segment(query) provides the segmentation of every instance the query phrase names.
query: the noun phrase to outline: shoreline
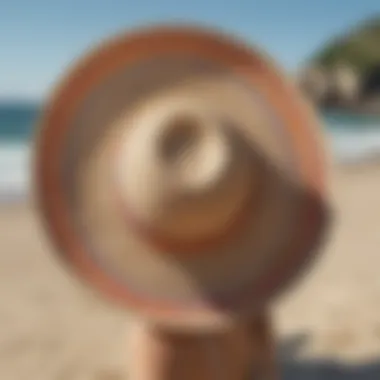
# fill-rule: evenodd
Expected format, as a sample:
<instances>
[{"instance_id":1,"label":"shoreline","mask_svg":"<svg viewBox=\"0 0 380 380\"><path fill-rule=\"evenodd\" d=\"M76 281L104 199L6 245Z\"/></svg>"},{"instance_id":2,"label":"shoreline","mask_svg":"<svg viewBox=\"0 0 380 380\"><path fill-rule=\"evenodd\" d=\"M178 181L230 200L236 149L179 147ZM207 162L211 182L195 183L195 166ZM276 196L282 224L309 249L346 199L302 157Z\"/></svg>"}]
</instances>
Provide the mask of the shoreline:
<instances>
[{"instance_id":1,"label":"shoreline","mask_svg":"<svg viewBox=\"0 0 380 380\"><path fill-rule=\"evenodd\" d=\"M325 114L323 113L330 114L328 113L335 114L339 114L346 117L357 117L355 116L363 117L374 118L380 122L380 103L370 107L371 106L360 104L356 105L342 106L337 106L335 107L331 106L325 107L327 106L320 105L319 106L317 102L313 102L313 106L314 106L318 113Z\"/></svg>"},{"instance_id":2,"label":"shoreline","mask_svg":"<svg viewBox=\"0 0 380 380\"><path fill-rule=\"evenodd\" d=\"M358 158L354 158L350 159L348 158L339 160L335 159L330 159L329 169L335 172L342 172L362 170L369 170L372 168L380 167L380 152L375 152L364 157ZM23 190L20 190L16 192L8 191L2 193L0 189L0 208L8 207L31 206L34 202L33 195L31 191L27 189Z\"/></svg>"}]
</instances>

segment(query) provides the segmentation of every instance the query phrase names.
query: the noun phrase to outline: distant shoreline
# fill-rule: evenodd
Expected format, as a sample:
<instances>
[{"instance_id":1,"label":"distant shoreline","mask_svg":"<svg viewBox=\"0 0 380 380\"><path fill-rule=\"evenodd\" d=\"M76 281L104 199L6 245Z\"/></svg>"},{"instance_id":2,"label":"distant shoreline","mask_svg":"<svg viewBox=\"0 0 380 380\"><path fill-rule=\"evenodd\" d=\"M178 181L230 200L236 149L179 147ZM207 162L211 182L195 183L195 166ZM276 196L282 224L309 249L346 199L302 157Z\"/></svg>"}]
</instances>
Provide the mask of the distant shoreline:
<instances>
[{"instance_id":1,"label":"distant shoreline","mask_svg":"<svg viewBox=\"0 0 380 380\"><path fill-rule=\"evenodd\" d=\"M368 106L362 105L331 107L325 106L321 106L315 105L316 109L321 113L338 113L344 116L354 116L373 117L380 120L380 105L378 105L377 109L368 109ZM380 129L380 123L379 124Z\"/></svg>"}]
</instances>

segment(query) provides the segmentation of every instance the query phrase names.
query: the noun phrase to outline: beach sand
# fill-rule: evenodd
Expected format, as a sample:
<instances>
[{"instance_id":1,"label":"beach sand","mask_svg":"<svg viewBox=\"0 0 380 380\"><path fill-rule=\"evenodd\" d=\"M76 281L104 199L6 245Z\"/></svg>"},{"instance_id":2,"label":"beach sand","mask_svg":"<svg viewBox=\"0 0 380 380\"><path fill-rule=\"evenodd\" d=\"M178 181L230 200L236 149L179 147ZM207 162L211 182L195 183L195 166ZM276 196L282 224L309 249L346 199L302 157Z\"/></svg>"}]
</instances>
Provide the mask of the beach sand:
<instances>
[{"instance_id":1,"label":"beach sand","mask_svg":"<svg viewBox=\"0 0 380 380\"><path fill-rule=\"evenodd\" d=\"M334 167L332 179L333 203L335 214L335 224L324 251L308 274L274 305L274 318L284 379L379 380L380 376L380 164ZM0 205L0 380L123 380L123 373L128 364L125 346L130 318L119 310L84 291L53 255L32 209L28 204Z\"/></svg>"}]
</instances>

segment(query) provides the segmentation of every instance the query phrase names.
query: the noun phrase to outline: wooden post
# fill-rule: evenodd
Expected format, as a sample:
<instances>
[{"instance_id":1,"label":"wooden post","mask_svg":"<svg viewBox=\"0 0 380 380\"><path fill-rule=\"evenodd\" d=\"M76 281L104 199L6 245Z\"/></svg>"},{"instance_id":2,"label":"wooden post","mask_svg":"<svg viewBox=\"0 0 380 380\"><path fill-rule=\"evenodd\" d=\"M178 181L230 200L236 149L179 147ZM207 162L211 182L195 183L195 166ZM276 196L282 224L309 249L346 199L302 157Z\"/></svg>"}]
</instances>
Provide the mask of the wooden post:
<instances>
[{"instance_id":1,"label":"wooden post","mask_svg":"<svg viewBox=\"0 0 380 380\"><path fill-rule=\"evenodd\" d=\"M249 322L241 324L230 331L222 334L213 334L205 335L173 333L166 332L155 326L142 322L135 323L130 339L130 357L129 380L136 380L265 380L277 380L277 371L274 352L274 344L270 321L267 315L262 314L253 318Z\"/></svg>"}]
</instances>

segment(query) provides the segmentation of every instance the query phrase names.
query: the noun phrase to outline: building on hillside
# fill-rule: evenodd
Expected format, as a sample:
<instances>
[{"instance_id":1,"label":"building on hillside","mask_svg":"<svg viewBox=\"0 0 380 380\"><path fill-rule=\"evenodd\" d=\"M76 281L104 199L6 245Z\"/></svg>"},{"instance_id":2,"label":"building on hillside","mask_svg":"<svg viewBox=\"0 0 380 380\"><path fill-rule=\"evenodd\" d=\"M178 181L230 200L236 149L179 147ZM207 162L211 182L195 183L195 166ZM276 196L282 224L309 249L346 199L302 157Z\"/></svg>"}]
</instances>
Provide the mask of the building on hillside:
<instances>
[{"instance_id":1,"label":"building on hillside","mask_svg":"<svg viewBox=\"0 0 380 380\"><path fill-rule=\"evenodd\" d=\"M353 67L347 63L338 63L331 68L328 73L329 87L328 102L334 105L348 105L356 103L359 99L360 95L361 83L359 75Z\"/></svg>"}]
</instances>

